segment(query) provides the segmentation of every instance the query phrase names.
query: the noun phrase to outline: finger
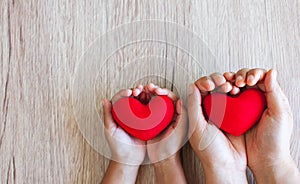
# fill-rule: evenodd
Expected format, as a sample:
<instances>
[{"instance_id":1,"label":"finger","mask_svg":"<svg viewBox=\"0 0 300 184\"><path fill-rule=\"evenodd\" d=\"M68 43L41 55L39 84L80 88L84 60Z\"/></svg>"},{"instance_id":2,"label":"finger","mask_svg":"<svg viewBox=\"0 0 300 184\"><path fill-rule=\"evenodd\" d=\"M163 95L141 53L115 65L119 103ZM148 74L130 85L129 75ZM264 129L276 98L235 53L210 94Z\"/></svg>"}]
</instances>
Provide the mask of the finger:
<instances>
[{"instance_id":1,"label":"finger","mask_svg":"<svg viewBox=\"0 0 300 184\"><path fill-rule=\"evenodd\" d=\"M201 106L201 97L200 93L198 89L194 84L190 84L189 88L188 103L188 114L190 125L190 131L195 131L192 129L195 128L197 129L194 129L199 131L199 133L200 133L204 131L207 123L203 114ZM191 133L193 132L189 132Z\"/></svg>"},{"instance_id":2,"label":"finger","mask_svg":"<svg viewBox=\"0 0 300 184\"><path fill-rule=\"evenodd\" d=\"M247 72L250 70L247 68L246 68L239 70L236 74L236 78L235 85L238 87L244 87L246 84L246 80Z\"/></svg>"},{"instance_id":3,"label":"finger","mask_svg":"<svg viewBox=\"0 0 300 184\"><path fill-rule=\"evenodd\" d=\"M236 81L235 80L235 75L237 75L233 72L225 72L223 75L227 81L232 82Z\"/></svg>"},{"instance_id":4,"label":"finger","mask_svg":"<svg viewBox=\"0 0 300 184\"><path fill-rule=\"evenodd\" d=\"M112 107L111 103L108 100L104 99L102 101L103 108L104 122L105 129L106 128L109 132L111 135L113 131L114 132L117 127L117 125L115 123L111 113Z\"/></svg>"},{"instance_id":5,"label":"finger","mask_svg":"<svg viewBox=\"0 0 300 184\"><path fill-rule=\"evenodd\" d=\"M232 72L226 72L223 74L225 78L231 85L231 90L229 91L231 95L237 95L240 91L240 89L236 86L235 85L236 77L236 73Z\"/></svg>"},{"instance_id":6,"label":"finger","mask_svg":"<svg viewBox=\"0 0 300 184\"><path fill-rule=\"evenodd\" d=\"M172 101L176 102L178 99L177 95L171 91L165 88L156 88L154 92L158 95L165 95L169 97L171 100L172 98Z\"/></svg>"},{"instance_id":7,"label":"finger","mask_svg":"<svg viewBox=\"0 0 300 184\"><path fill-rule=\"evenodd\" d=\"M144 85L139 84L136 88L140 90L141 91L142 91L144 87L142 86Z\"/></svg>"},{"instance_id":8,"label":"finger","mask_svg":"<svg viewBox=\"0 0 300 184\"><path fill-rule=\"evenodd\" d=\"M136 88L132 90L132 95L135 96L135 97L140 95L142 91L139 89Z\"/></svg>"},{"instance_id":9,"label":"finger","mask_svg":"<svg viewBox=\"0 0 300 184\"><path fill-rule=\"evenodd\" d=\"M134 88L132 92L133 96L137 96L140 95L140 94L143 90L144 87L142 85L138 85L135 89Z\"/></svg>"},{"instance_id":10,"label":"finger","mask_svg":"<svg viewBox=\"0 0 300 184\"><path fill-rule=\"evenodd\" d=\"M154 91L158 88L160 88L158 86L152 83L149 83L145 86L146 92L150 92L154 93Z\"/></svg>"},{"instance_id":11,"label":"finger","mask_svg":"<svg viewBox=\"0 0 300 184\"><path fill-rule=\"evenodd\" d=\"M132 90L128 89L125 89L121 90L111 98L113 99L111 100L113 104L118 100L123 97L128 97L132 94Z\"/></svg>"},{"instance_id":12,"label":"finger","mask_svg":"<svg viewBox=\"0 0 300 184\"><path fill-rule=\"evenodd\" d=\"M211 75L210 76L215 84L216 88L216 90L214 91L219 92L226 93L230 91L232 88L232 87L231 83L227 82L225 77L221 74L219 73L215 73Z\"/></svg>"},{"instance_id":13,"label":"finger","mask_svg":"<svg viewBox=\"0 0 300 184\"><path fill-rule=\"evenodd\" d=\"M290 106L287 98L283 92L276 78L277 78L277 72L274 70L272 69L267 72L264 83L265 85L265 92L267 101L267 105L270 113L274 113L274 115L277 115L279 113L287 113L291 112Z\"/></svg>"},{"instance_id":14,"label":"finger","mask_svg":"<svg viewBox=\"0 0 300 184\"><path fill-rule=\"evenodd\" d=\"M225 78L222 74L218 73L214 73L210 75L210 76L213 81L215 85L216 86L220 86L226 83L226 79Z\"/></svg>"},{"instance_id":15,"label":"finger","mask_svg":"<svg viewBox=\"0 0 300 184\"><path fill-rule=\"evenodd\" d=\"M207 123L203 114L201 106L201 96L199 92L199 91L194 84L191 84L190 86L188 100L188 106L189 128L189 133L190 141L191 145L195 145L198 147L193 149L196 149L202 151L204 150L216 140L219 141L221 140L220 137L224 136L221 132L215 125Z\"/></svg>"},{"instance_id":16,"label":"finger","mask_svg":"<svg viewBox=\"0 0 300 184\"><path fill-rule=\"evenodd\" d=\"M195 82L195 84L199 89L202 95L203 94L207 94L207 92L213 91L215 89L215 85L212 79L210 78L212 77L205 76L203 77L202 77Z\"/></svg>"},{"instance_id":17,"label":"finger","mask_svg":"<svg viewBox=\"0 0 300 184\"><path fill-rule=\"evenodd\" d=\"M252 69L247 72L247 77L246 82L247 80L247 85L252 86L256 85L259 82L263 80L267 71L264 69L260 69L256 68L258 69Z\"/></svg>"},{"instance_id":18,"label":"finger","mask_svg":"<svg viewBox=\"0 0 300 184\"><path fill-rule=\"evenodd\" d=\"M233 86L232 91L231 89L230 94L235 95L236 95L240 92L240 88L239 88L235 86Z\"/></svg>"},{"instance_id":19,"label":"finger","mask_svg":"<svg viewBox=\"0 0 300 184\"><path fill-rule=\"evenodd\" d=\"M182 113L183 108L182 105L182 101L183 100L179 99L176 104L176 111L178 115L181 115Z\"/></svg>"},{"instance_id":20,"label":"finger","mask_svg":"<svg viewBox=\"0 0 300 184\"><path fill-rule=\"evenodd\" d=\"M158 95L168 95L169 91L168 89L164 88L157 88L157 90L156 88L154 92Z\"/></svg>"},{"instance_id":21,"label":"finger","mask_svg":"<svg viewBox=\"0 0 300 184\"><path fill-rule=\"evenodd\" d=\"M229 82L224 83L222 86L219 87L217 91L220 92L226 93L230 92L233 88L233 85Z\"/></svg>"},{"instance_id":22,"label":"finger","mask_svg":"<svg viewBox=\"0 0 300 184\"><path fill-rule=\"evenodd\" d=\"M181 127L185 125L187 121L187 114L186 110L183 105L183 103L181 99L179 99L176 104L176 109L177 115L178 113L175 123L172 125L174 129L175 128L178 126L179 122L181 122Z\"/></svg>"}]
</instances>

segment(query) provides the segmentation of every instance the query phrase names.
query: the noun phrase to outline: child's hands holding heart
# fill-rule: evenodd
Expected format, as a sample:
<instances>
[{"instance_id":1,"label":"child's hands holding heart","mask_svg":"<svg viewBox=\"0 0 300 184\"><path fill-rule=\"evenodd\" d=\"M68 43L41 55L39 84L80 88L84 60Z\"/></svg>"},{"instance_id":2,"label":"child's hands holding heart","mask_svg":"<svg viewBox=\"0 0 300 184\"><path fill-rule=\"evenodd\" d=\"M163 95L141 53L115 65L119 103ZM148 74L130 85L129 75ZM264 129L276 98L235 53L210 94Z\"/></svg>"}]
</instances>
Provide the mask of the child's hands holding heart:
<instances>
[{"instance_id":1,"label":"child's hands holding heart","mask_svg":"<svg viewBox=\"0 0 300 184\"><path fill-rule=\"evenodd\" d=\"M148 156L151 162L151 163L155 163L164 159L168 156L174 156L180 149L183 144L186 138L187 130L187 114L181 100L171 91L167 89L159 87L151 83L147 84L149 85L144 86L140 85L133 89L133 95L137 97L141 102L145 101L149 101L153 96L158 95L165 95L172 99L175 106L175 114L172 122L163 132L153 139L147 141L147 150Z\"/></svg>"},{"instance_id":2,"label":"child's hands holding heart","mask_svg":"<svg viewBox=\"0 0 300 184\"><path fill-rule=\"evenodd\" d=\"M103 100L104 114L106 132L106 136L112 152L113 159L122 163L134 164L135 166L122 165L112 161L107 171L110 174L105 175L102 183L107 183L116 182L114 176L114 170L122 171L122 173L126 173L128 179L120 180L120 181L124 182L124 180L133 182L136 177L138 167L143 161L147 149L149 160L154 163L156 175L156 179L158 183L175 182L186 183L181 163L179 157L179 151L187 137L187 114L181 100L178 100L177 96L172 92L166 89L163 89L151 83L147 85L145 86L140 85L131 90L122 90L111 99L113 104L121 98L126 97L133 96L141 102L147 104L153 96L160 95L166 96L171 99L172 99L176 109L175 111L174 120L164 131L152 140L143 141L127 134L121 127L116 124L112 116L112 104L106 100ZM127 168L126 172L123 168Z\"/></svg>"},{"instance_id":3,"label":"child's hands holding heart","mask_svg":"<svg viewBox=\"0 0 300 184\"><path fill-rule=\"evenodd\" d=\"M186 183L184 174L180 160L180 149L185 142L187 137L187 113L185 109L181 100L171 91L167 89L163 89L151 83L144 87L140 85L135 89L133 91L134 96L137 96L140 101L149 101L153 95L165 95L172 99L174 103L176 108L174 117L172 122L163 132L153 139L147 141L147 151L149 160L154 164L155 171L156 175L156 179L157 183Z\"/></svg>"}]
</instances>

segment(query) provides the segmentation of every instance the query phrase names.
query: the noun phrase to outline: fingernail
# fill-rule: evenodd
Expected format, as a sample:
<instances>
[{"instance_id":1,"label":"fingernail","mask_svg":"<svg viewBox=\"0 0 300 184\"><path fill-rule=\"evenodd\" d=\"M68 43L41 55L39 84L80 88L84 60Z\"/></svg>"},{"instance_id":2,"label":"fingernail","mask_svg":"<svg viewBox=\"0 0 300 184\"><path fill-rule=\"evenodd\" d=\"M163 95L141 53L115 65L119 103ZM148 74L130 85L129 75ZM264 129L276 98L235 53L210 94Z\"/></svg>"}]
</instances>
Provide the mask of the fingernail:
<instances>
[{"instance_id":1,"label":"fingernail","mask_svg":"<svg viewBox=\"0 0 300 184\"><path fill-rule=\"evenodd\" d=\"M131 96L133 94L133 90L129 89L127 91L127 96Z\"/></svg>"},{"instance_id":2,"label":"fingernail","mask_svg":"<svg viewBox=\"0 0 300 184\"><path fill-rule=\"evenodd\" d=\"M254 76L253 75L249 75L247 78L247 82L248 84L252 84L253 79L254 81Z\"/></svg>"},{"instance_id":3,"label":"fingernail","mask_svg":"<svg viewBox=\"0 0 300 184\"><path fill-rule=\"evenodd\" d=\"M245 84L244 79L241 75L240 75L236 77L236 85L239 87L244 87Z\"/></svg>"},{"instance_id":4,"label":"fingernail","mask_svg":"<svg viewBox=\"0 0 300 184\"><path fill-rule=\"evenodd\" d=\"M236 81L242 82L243 81L243 77L239 75L238 77L237 75Z\"/></svg>"},{"instance_id":5,"label":"fingernail","mask_svg":"<svg viewBox=\"0 0 300 184\"><path fill-rule=\"evenodd\" d=\"M194 93L194 84L193 83L189 85L188 94L190 95Z\"/></svg>"}]
</instances>

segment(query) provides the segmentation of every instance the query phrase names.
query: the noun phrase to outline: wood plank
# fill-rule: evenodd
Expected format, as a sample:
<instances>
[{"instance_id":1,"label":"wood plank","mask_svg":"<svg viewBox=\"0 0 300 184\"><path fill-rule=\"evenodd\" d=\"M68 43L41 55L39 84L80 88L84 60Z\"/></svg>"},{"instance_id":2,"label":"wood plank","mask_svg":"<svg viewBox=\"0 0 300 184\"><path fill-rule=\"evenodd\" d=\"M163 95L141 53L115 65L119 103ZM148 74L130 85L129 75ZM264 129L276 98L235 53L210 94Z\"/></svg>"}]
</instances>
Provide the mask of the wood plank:
<instances>
[{"instance_id":1,"label":"wood plank","mask_svg":"<svg viewBox=\"0 0 300 184\"><path fill-rule=\"evenodd\" d=\"M155 82L159 85L171 88L172 84L164 78L170 78L177 82L174 89L181 94L187 80L181 80L177 73L181 66L188 69L195 77L213 72L235 71L243 67L276 67L279 71L279 80L291 103L294 115L295 123L291 145L292 156L300 169L300 115L298 111L300 86L299 82L300 58L300 32L299 1L248 0L244 1L230 0L219 1L215 0L209 1L160 0L148 1L115 0L111 1L92 1L66 0L62 1L4 0L0 2L0 68L0 87L0 111L0 183L99 183L104 175L109 160L97 152L85 139L79 129L73 109L72 98L73 82L80 59L93 41L108 31L124 24L146 19L155 19L167 22L173 22L190 30L203 39L215 56L216 63L212 68L206 60L199 61L200 68L194 67L195 61L188 54L177 47L159 43L136 43L118 50L108 59L107 74L112 71L120 72L124 65L142 57L160 56L166 61L167 65L136 71L133 75L159 70L168 72L159 77L138 79L132 83L120 83L125 86L133 86L137 83ZM195 156L190 146L185 145L182 152L183 167L189 183L204 183L204 177L200 162ZM147 165L140 168L137 183L155 183L155 174L152 166ZM106 95L112 95L113 90L107 87ZM195 49L195 45L191 45L188 51ZM253 184L253 179L249 175L249 181ZM107 81L106 86L112 86Z\"/></svg>"}]
</instances>

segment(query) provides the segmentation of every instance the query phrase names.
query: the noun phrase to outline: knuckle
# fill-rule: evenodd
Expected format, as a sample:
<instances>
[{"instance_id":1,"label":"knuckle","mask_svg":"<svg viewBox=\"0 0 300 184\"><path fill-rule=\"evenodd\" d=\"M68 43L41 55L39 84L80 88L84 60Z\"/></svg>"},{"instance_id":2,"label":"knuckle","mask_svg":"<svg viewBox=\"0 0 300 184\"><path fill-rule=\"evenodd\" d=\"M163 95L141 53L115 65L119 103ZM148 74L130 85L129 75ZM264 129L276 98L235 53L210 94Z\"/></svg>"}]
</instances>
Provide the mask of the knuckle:
<instances>
[{"instance_id":1,"label":"knuckle","mask_svg":"<svg viewBox=\"0 0 300 184\"><path fill-rule=\"evenodd\" d=\"M204 82L210 80L210 77L206 76L202 77L198 80L201 82Z\"/></svg>"}]
</instances>

